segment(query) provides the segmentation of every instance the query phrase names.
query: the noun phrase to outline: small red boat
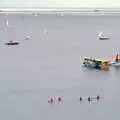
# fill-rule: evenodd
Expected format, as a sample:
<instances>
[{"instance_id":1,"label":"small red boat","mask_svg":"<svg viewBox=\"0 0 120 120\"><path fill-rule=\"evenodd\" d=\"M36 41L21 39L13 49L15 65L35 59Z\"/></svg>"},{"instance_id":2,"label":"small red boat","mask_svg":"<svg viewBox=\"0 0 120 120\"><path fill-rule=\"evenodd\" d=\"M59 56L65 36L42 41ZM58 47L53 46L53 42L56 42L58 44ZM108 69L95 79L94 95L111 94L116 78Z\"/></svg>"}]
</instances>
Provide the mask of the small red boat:
<instances>
[{"instance_id":1,"label":"small red boat","mask_svg":"<svg viewBox=\"0 0 120 120\"><path fill-rule=\"evenodd\" d=\"M20 43L18 42L9 41L9 42L4 45L18 45Z\"/></svg>"}]
</instances>

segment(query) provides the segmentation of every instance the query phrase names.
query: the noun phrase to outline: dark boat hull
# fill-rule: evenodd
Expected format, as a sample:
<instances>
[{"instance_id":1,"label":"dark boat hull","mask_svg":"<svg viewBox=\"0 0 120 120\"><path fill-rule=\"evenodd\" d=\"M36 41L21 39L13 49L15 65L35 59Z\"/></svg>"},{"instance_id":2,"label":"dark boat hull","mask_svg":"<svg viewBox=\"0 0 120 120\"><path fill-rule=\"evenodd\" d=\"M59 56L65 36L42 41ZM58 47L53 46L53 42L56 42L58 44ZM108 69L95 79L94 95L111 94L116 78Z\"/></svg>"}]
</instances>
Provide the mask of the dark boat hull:
<instances>
[{"instance_id":1,"label":"dark boat hull","mask_svg":"<svg viewBox=\"0 0 120 120\"><path fill-rule=\"evenodd\" d=\"M109 40L111 38L98 38L101 40Z\"/></svg>"},{"instance_id":2,"label":"dark boat hull","mask_svg":"<svg viewBox=\"0 0 120 120\"><path fill-rule=\"evenodd\" d=\"M19 45L19 42L14 42L12 43L6 43L6 45Z\"/></svg>"}]
</instances>

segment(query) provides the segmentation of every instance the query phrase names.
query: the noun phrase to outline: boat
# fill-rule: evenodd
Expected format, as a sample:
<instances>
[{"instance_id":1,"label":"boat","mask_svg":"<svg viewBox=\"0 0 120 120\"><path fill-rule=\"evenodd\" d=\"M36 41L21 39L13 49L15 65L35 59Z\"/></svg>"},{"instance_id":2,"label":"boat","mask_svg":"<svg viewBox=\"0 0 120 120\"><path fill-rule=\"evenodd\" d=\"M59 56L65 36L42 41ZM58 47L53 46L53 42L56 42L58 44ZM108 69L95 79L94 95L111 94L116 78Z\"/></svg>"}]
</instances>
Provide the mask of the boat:
<instances>
[{"instance_id":1,"label":"boat","mask_svg":"<svg viewBox=\"0 0 120 120\"><path fill-rule=\"evenodd\" d=\"M12 40L8 42L4 45L19 45L19 42L15 41L17 42L13 42Z\"/></svg>"},{"instance_id":2,"label":"boat","mask_svg":"<svg viewBox=\"0 0 120 120\"><path fill-rule=\"evenodd\" d=\"M105 37L99 37L100 40L109 40L111 38Z\"/></svg>"},{"instance_id":3,"label":"boat","mask_svg":"<svg viewBox=\"0 0 120 120\"><path fill-rule=\"evenodd\" d=\"M84 67L91 68L93 68L101 70L109 70L110 62L111 61L107 60L94 59L87 57L86 57L85 56L84 61L83 63Z\"/></svg>"},{"instance_id":4,"label":"boat","mask_svg":"<svg viewBox=\"0 0 120 120\"><path fill-rule=\"evenodd\" d=\"M115 57L113 62L111 62L111 65L115 67L119 67L118 66L120 67L120 55L118 53Z\"/></svg>"},{"instance_id":5,"label":"boat","mask_svg":"<svg viewBox=\"0 0 120 120\"><path fill-rule=\"evenodd\" d=\"M109 40L111 38L108 37L104 37L106 36L102 33L104 32L99 32L98 34L99 40Z\"/></svg>"}]
</instances>

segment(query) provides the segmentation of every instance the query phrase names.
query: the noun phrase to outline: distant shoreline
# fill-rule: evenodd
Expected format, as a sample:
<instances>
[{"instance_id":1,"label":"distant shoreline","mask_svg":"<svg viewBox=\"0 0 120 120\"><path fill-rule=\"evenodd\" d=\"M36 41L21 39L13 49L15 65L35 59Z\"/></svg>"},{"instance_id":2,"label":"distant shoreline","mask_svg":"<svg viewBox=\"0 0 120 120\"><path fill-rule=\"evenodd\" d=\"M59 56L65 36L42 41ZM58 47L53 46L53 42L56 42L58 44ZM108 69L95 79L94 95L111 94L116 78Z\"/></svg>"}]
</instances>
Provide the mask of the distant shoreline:
<instances>
[{"instance_id":1,"label":"distant shoreline","mask_svg":"<svg viewBox=\"0 0 120 120\"><path fill-rule=\"evenodd\" d=\"M75 15L79 14L80 15L85 15L83 14L88 15L112 15L110 14L115 15L120 15L120 8L97 8L93 7L87 8L77 8L79 7L73 8L57 7L51 8L53 7L8 7L10 8L6 7L8 8L4 7L0 7L0 13L5 13L16 14L14 13L20 14L24 13L29 14L71 14Z\"/></svg>"},{"instance_id":2,"label":"distant shoreline","mask_svg":"<svg viewBox=\"0 0 120 120\"><path fill-rule=\"evenodd\" d=\"M86 7L88 8L84 7L0 7L0 11L2 12L9 11L13 12L12 11L18 12L27 11L25 12L34 11L56 11L61 12L66 11L79 12L77 11L82 12L102 12L100 11L109 12L120 12L120 6L119 8L105 7L107 8L101 7Z\"/></svg>"}]
</instances>

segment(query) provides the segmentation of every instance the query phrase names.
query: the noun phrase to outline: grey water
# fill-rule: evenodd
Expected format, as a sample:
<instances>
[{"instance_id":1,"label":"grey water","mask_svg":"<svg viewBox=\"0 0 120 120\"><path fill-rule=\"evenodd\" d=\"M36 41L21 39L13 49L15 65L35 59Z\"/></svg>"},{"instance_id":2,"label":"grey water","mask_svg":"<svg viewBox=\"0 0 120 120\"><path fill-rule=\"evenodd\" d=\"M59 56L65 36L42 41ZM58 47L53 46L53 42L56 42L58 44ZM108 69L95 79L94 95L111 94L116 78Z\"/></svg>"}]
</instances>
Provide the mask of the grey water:
<instances>
[{"instance_id":1,"label":"grey water","mask_svg":"<svg viewBox=\"0 0 120 120\"><path fill-rule=\"evenodd\" d=\"M95 70L88 69L82 67L82 63L85 56L95 57L99 59L113 60L116 53L120 48L120 16L105 15L99 16L65 15L61 16L55 15L46 15L42 14L37 16L21 14L0 14L0 119L3 120L72 120L115 120L119 119L119 113L120 109L119 105L120 97L120 69L118 68L111 67L109 71ZM94 97L97 95L103 96L99 102L95 102L89 103L85 100L81 104L78 97L82 96L86 100L90 96ZM97 32L104 32L106 36L110 36L110 40L104 41L100 41L97 37ZM4 44L10 40L19 41L21 45L15 46L7 46ZM47 104L50 97L55 97L55 105ZM60 95L63 99L62 104L57 104L57 99ZM30 34L30 40L25 40L25 35ZM10 21L9 22L9 26L6 26L6 20Z\"/></svg>"}]
</instances>

